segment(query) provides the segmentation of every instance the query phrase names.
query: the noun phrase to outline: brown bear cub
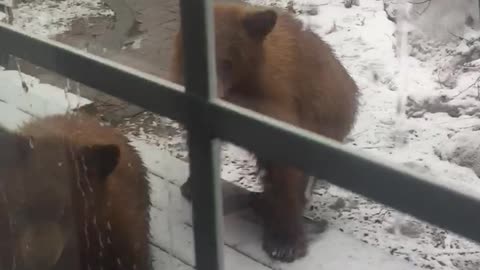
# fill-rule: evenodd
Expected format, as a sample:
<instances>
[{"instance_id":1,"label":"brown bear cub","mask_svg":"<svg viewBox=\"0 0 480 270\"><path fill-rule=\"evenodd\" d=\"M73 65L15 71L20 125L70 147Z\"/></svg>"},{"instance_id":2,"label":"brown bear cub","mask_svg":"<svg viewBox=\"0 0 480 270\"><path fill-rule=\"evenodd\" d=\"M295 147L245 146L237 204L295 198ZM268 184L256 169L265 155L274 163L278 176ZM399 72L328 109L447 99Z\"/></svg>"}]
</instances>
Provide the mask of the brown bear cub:
<instances>
[{"instance_id":1,"label":"brown bear cub","mask_svg":"<svg viewBox=\"0 0 480 270\"><path fill-rule=\"evenodd\" d=\"M216 4L214 8L216 58L218 85L218 92L221 98L236 104L342 142L350 131L355 118L357 106L357 86L340 62L336 59L329 46L310 30L304 30L301 22L285 12L237 4ZM307 251L306 239L301 220L305 202L304 192L306 187L307 177L303 172L295 168L265 161L260 164L266 171L264 179L264 191L260 208L263 219L264 233L263 248L274 259L290 262L305 255ZM171 76L173 81L182 85L184 79L182 35L180 30L176 37L171 68ZM189 181L181 188L187 197L189 190Z\"/></svg>"},{"instance_id":2,"label":"brown bear cub","mask_svg":"<svg viewBox=\"0 0 480 270\"><path fill-rule=\"evenodd\" d=\"M0 129L0 248L0 269L10 269L27 270L39 269L48 270L59 269L152 270L149 242L149 231L150 188L146 176L146 170L139 155L120 132L113 128L100 125L96 120L80 115L62 115L37 119L24 125L17 133Z\"/></svg>"}]
</instances>

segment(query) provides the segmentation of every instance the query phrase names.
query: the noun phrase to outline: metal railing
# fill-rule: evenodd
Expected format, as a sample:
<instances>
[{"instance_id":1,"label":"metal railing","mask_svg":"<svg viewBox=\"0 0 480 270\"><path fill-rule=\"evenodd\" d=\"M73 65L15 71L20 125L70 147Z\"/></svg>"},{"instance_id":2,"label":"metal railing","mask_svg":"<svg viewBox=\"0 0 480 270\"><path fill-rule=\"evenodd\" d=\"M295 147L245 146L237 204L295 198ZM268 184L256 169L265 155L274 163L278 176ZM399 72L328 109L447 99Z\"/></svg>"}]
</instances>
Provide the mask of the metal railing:
<instances>
[{"instance_id":1,"label":"metal railing","mask_svg":"<svg viewBox=\"0 0 480 270\"><path fill-rule=\"evenodd\" d=\"M428 222L480 242L480 199L471 194L447 187L393 165L386 164L352 151L331 140L214 98L215 75L213 66L212 19L212 0L181 0L182 26L185 32L184 39L186 58L186 92L179 86L164 80L66 46L56 42L37 38L14 29L6 25L0 25L0 52L13 55L156 113L177 120L186 125L189 133L188 142L190 157L190 170L193 183L193 218L195 238L196 268L200 270L223 270L221 204L218 161L218 139L229 141L243 147L264 158L296 166L308 173L329 181L333 184L345 188Z\"/></svg>"}]
</instances>

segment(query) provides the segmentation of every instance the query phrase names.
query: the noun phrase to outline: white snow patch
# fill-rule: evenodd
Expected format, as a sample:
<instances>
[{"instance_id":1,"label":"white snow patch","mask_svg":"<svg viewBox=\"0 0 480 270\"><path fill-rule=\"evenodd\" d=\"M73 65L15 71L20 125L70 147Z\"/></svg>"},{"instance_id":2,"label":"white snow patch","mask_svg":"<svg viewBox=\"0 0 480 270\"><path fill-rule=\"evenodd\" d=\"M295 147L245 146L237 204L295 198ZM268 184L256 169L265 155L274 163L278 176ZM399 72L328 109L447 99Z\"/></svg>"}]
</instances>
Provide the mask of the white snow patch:
<instances>
[{"instance_id":1,"label":"white snow patch","mask_svg":"<svg viewBox=\"0 0 480 270\"><path fill-rule=\"evenodd\" d=\"M11 130L15 130L26 122L32 119L31 115L20 110L15 106L10 104L5 103L2 101L0 101L0 115L2 115L0 126L7 129Z\"/></svg>"},{"instance_id":2,"label":"white snow patch","mask_svg":"<svg viewBox=\"0 0 480 270\"><path fill-rule=\"evenodd\" d=\"M468 132L460 133L453 136L445 145L439 146L438 145L436 149L440 158L461 166L472 169L476 175L480 177L480 131L470 131Z\"/></svg>"},{"instance_id":3,"label":"white snow patch","mask_svg":"<svg viewBox=\"0 0 480 270\"><path fill-rule=\"evenodd\" d=\"M78 18L83 18L101 16L113 16L114 12L104 5L103 0L65 0L61 1L51 0L37 0L26 3L20 3L17 9L13 9L14 18L13 25L29 33L43 37L51 37L69 30L72 21Z\"/></svg>"},{"instance_id":4,"label":"white snow patch","mask_svg":"<svg viewBox=\"0 0 480 270\"><path fill-rule=\"evenodd\" d=\"M89 104L91 101L71 93L67 93L63 90L52 85L40 83L38 79L23 73L13 70L0 71L0 80L2 83L0 94L0 101L16 108L28 114L39 117L54 114L62 114L73 109Z\"/></svg>"},{"instance_id":5,"label":"white snow patch","mask_svg":"<svg viewBox=\"0 0 480 270\"><path fill-rule=\"evenodd\" d=\"M0 11L0 22L6 22L8 16L4 13Z\"/></svg>"}]
</instances>

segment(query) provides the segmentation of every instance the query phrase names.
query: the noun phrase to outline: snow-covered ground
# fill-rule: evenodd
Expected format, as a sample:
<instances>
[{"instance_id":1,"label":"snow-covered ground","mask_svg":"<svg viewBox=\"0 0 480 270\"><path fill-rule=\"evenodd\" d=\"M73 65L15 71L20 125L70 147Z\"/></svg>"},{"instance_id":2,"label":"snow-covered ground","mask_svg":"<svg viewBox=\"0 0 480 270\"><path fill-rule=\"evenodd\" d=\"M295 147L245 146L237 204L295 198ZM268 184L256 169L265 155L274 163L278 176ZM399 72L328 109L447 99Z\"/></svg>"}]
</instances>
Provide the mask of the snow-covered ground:
<instances>
[{"instance_id":1,"label":"snow-covered ground","mask_svg":"<svg viewBox=\"0 0 480 270\"><path fill-rule=\"evenodd\" d=\"M35 0L24 3L20 3L18 8L13 9L13 16L14 18L13 25L32 34L43 37L51 37L69 30L73 20L80 18L107 16L114 16L113 12L106 6L102 0L64 0L60 1L52 0Z\"/></svg>"},{"instance_id":2,"label":"snow-covered ground","mask_svg":"<svg viewBox=\"0 0 480 270\"><path fill-rule=\"evenodd\" d=\"M294 2L293 9L308 9L300 17L313 30L332 46L336 54L356 81L360 89L360 111L356 125L347 141L347 146L406 166L450 186L472 191L480 194L480 187L478 155L480 130L478 81L480 76L478 63L475 59L475 41L479 33L469 29L463 33L453 32L448 40L440 35L434 35L445 39L435 39L417 29L409 35L409 56L405 59L408 71L406 89L401 88L399 60L396 55L396 25L387 18L382 1L361 1L360 5L347 10L341 1L326 1L322 5L310 0L311 6L303 5L306 1L269 1L251 0L256 4L276 4L281 7L287 7L289 2ZM382 205L328 184L324 183L318 185L307 213L311 218L328 220L330 226L426 269L456 269L467 270L480 268L480 246L453 234L411 218ZM145 115L145 124L130 135L169 150L177 157L186 159L184 136L177 123L164 118ZM231 145L225 145L223 153L222 177L253 190L260 189L249 154ZM400 89L407 93L406 111L407 119L402 122L401 128L407 131L407 143L402 146L395 139L398 129L397 103ZM161 125L169 127L170 138L159 138L149 126ZM450 37L461 34L462 39Z\"/></svg>"},{"instance_id":3,"label":"snow-covered ground","mask_svg":"<svg viewBox=\"0 0 480 270\"><path fill-rule=\"evenodd\" d=\"M28 121L34 117L40 117L53 114L61 114L74 109L90 104L90 101L77 95L50 85L41 83L38 79L17 71L9 70L4 70L0 65L0 79L1 83L0 96L0 114L3 118L0 122L3 127L10 129L15 129L24 122Z\"/></svg>"},{"instance_id":4,"label":"snow-covered ground","mask_svg":"<svg viewBox=\"0 0 480 270\"><path fill-rule=\"evenodd\" d=\"M480 148L480 71L480 32L469 29L460 32L456 26L453 32L442 35L428 36L417 29L409 35L409 55L405 60L408 66L406 89L401 87L399 59L396 54L396 25L387 18L382 1L364 0L358 5L346 10L342 0L308 1L311 5L298 5L308 2L282 0L272 1L250 0L256 4L276 4L281 7L287 7L292 1L294 10L308 9L298 16L328 43L356 81L360 89L360 110L356 124L346 144L350 147L407 166L449 185L480 193L480 159L478 155ZM317 187L306 215L312 218L328 220L330 228L338 230L410 262L424 269L480 270L480 246L450 233L401 214L389 208L326 183L321 183ZM177 123L162 117L146 114L141 118L121 126L133 140L170 151L177 158L186 160L185 133ZM47 19L37 12L47 12L47 8L39 9L34 4L24 5L16 11L16 17L25 18L17 21L21 27L31 32L47 36L58 33L54 21L61 26L58 31L64 31L73 16L88 16L108 12L100 7L97 1L82 0L82 12L68 12L59 20ZM248 153L234 146L226 145L222 154L223 158L222 177L252 190L261 190L255 171L254 163ZM406 111L407 117L400 128L407 131L407 144L401 145L395 140L399 91L404 91L407 96ZM432 23L427 31L438 30L446 25L443 21L437 25ZM68 0L60 2L43 1L54 6L73 2ZM158 126L163 128L168 136L158 136ZM425 26L425 21L419 20L419 25Z\"/></svg>"},{"instance_id":5,"label":"snow-covered ground","mask_svg":"<svg viewBox=\"0 0 480 270\"><path fill-rule=\"evenodd\" d=\"M286 270L320 269L369 270L373 268L395 270L416 270L410 263L394 258L388 253L334 229L327 229L310 244L311 255L292 264L284 264L272 261L262 250L261 241L261 231L253 216L243 213L234 211L225 214L224 252L226 268L234 270L250 269L257 270L279 269ZM167 152L135 136L131 136L131 143L139 152L149 172L148 177L151 187L151 245L155 269L190 270L195 263L193 248L193 235L190 204L181 197L179 186L188 178L188 164L172 156ZM35 117L63 113L89 103L89 101L50 85L39 83L36 79L14 71L0 71L0 78L3 84L0 99L0 114L4 116L0 120L0 126L13 129Z\"/></svg>"},{"instance_id":6,"label":"snow-covered ground","mask_svg":"<svg viewBox=\"0 0 480 270\"><path fill-rule=\"evenodd\" d=\"M480 145L479 94L478 81L480 77L478 61L467 56L475 50L472 40L479 37L479 32L471 31L459 34L465 39L454 38L438 41L419 32L424 28L413 31L409 39L410 55L408 59L407 89L400 89L400 64L395 52L396 45L395 24L388 20L381 1L361 1L360 5L347 10L341 1L330 1L326 5L317 6L319 14L302 16L307 25L323 37L333 48L338 58L342 61L356 81L361 91L360 110L357 123L348 140L349 146L407 166L452 186L478 191L480 187L478 150ZM335 187L326 185L319 188L308 214L316 218L326 218L332 225L357 237L427 269L480 269L480 247L452 234L401 215L385 207ZM393 136L396 130L398 91L407 90L407 114L409 118L404 121L402 128L408 131L407 144L399 147Z\"/></svg>"}]
</instances>

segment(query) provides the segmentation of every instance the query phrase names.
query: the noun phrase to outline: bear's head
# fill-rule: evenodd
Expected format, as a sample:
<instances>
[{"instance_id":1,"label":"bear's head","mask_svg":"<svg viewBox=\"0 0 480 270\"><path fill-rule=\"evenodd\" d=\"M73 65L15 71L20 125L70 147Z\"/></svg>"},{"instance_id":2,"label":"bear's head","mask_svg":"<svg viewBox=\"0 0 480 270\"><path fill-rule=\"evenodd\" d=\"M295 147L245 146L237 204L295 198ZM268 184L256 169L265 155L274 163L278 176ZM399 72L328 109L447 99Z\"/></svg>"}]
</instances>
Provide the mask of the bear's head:
<instances>
[{"instance_id":1,"label":"bear's head","mask_svg":"<svg viewBox=\"0 0 480 270\"><path fill-rule=\"evenodd\" d=\"M263 42L275 27L277 20L277 13L271 9L261 9L257 7L250 7L234 4L216 4L214 8L215 45L217 74L217 89L220 97L224 97L228 95L230 89L246 82L250 81L257 72L257 68L262 64L263 50ZM177 33L174 49L172 68L172 79L178 83L184 83L183 65L182 30Z\"/></svg>"},{"instance_id":2,"label":"bear's head","mask_svg":"<svg viewBox=\"0 0 480 270\"><path fill-rule=\"evenodd\" d=\"M106 179L116 167L119 159L119 148L115 145L97 145L80 147L57 138L33 138L0 129L0 240L0 268L28 270L33 269L53 269L61 257L65 255L67 247L76 247L71 244L78 240L79 232L84 228L75 228L79 225L78 218L84 218L82 211L93 204L91 200L100 197ZM75 269L76 265L69 265L68 269Z\"/></svg>"}]
</instances>

